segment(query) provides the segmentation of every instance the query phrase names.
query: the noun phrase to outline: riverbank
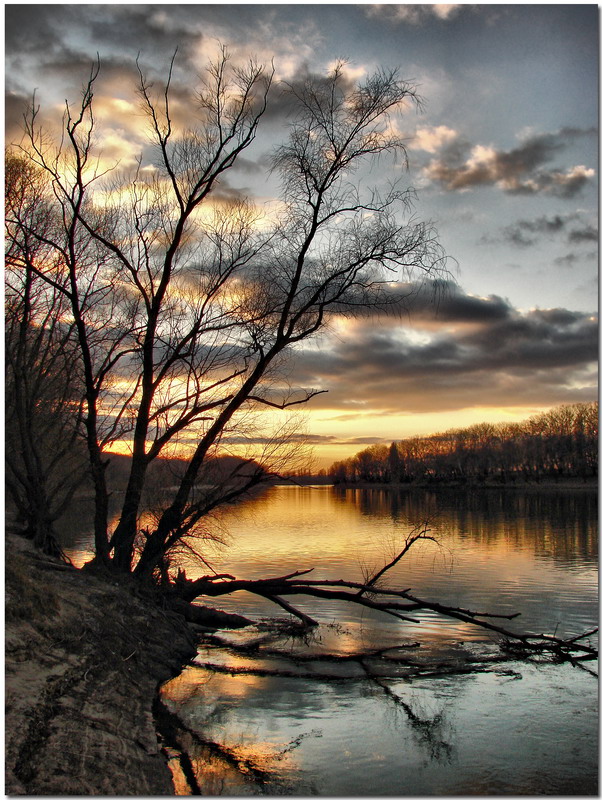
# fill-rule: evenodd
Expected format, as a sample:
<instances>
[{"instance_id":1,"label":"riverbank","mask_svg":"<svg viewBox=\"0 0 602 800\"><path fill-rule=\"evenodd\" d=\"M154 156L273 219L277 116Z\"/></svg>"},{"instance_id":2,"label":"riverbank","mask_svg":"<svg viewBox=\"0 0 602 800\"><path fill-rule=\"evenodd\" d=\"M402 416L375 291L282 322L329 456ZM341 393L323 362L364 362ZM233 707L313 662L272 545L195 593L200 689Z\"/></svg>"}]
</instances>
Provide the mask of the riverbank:
<instances>
[{"instance_id":1,"label":"riverbank","mask_svg":"<svg viewBox=\"0 0 602 800\"><path fill-rule=\"evenodd\" d=\"M5 721L6 795L174 795L171 775L157 739L152 710L158 684L180 672L181 666L196 654L194 633L180 615L159 609L114 582L110 584L35 551L30 543L18 536L6 534Z\"/></svg>"}]
</instances>

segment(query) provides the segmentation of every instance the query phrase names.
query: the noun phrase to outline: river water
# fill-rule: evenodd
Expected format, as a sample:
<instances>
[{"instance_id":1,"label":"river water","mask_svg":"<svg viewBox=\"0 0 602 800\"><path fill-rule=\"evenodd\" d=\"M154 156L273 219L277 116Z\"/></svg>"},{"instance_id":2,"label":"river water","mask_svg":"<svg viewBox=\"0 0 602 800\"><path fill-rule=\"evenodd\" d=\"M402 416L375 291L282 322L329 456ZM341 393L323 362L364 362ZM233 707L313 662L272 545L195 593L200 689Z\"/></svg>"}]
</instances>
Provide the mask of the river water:
<instances>
[{"instance_id":1,"label":"river water","mask_svg":"<svg viewBox=\"0 0 602 800\"><path fill-rule=\"evenodd\" d=\"M517 660L500 648L498 635L426 612L415 625L345 603L301 597L287 599L321 623L312 637L300 638L285 624L290 615L261 598L240 592L215 602L216 607L242 613L258 622L249 629L204 636L195 662L162 688L162 704L179 719L178 747L170 761L178 792L228 795L269 794L360 796L491 795L597 795L597 663L566 664ZM388 561L415 527L426 525L437 542L418 542L390 574L388 583L423 599L484 612L521 614L503 625L511 630L572 636L597 625L597 500L595 492L494 490L467 492L436 492L277 486L248 502L226 509L214 523L216 532L228 537L230 547L209 553L217 570L245 578L270 577L312 567L311 578L360 580ZM188 562L188 575L206 573L206 567ZM83 558L85 542L72 542L72 552ZM276 633L266 617L281 617L283 626Z\"/></svg>"}]
</instances>

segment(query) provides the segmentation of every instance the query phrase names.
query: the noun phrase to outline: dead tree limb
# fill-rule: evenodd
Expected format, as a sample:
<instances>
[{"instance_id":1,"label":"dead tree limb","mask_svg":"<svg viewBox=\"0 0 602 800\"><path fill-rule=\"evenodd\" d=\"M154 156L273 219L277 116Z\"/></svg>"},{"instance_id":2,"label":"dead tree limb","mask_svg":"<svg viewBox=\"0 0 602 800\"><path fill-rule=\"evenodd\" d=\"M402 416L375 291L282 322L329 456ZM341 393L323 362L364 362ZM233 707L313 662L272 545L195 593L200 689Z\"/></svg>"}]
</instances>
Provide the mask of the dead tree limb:
<instances>
[{"instance_id":1,"label":"dead tree limb","mask_svg":"<svg viewBox=\"0 0 602 800\"><path fill-rule=\"evenodd\" d=\"M171 587L171 591L176 598L190 603L200 597L217 597L239 591L245 591L269 600L297 618L308 627L315 627L318 622L284 598L295 595L347 602L394 616L402 621L415 624L420 623L418 613L427 611L493 632L516 649L521 649L526 655L541 652L551 653L558 658L575 662L597 658L597 648L583 644L583 640L598 633L596 629L564 639L546 634L522 633L508 630L495 620L514 620L520 613L504 614L478 611L450 606L416 597L410 588L401 590L382 586L382 579L407 553L419 540L438 541L429 534L428 522L424 522L412 530L400 551L381 568L361 583L347 580L311 580L304 578L312 569L298 570L282 576L263 579L237 579L229 574L204 576L195 580L189 580L181 569Z\"/></svg>"},{"instance_id":2,"label":"dead tree limb","mask_svg":"<svg viewBox=\"0 0 602 800\"><path fill-rule=\"evenodd\" d=\"M177 589L178 596L190 602L200 597L218 597L238 591L246 591L274 602L309 626L316 626L316 621L282 598L293 595L315 597L322 599L348 602L395 616L405 622L420 623L420 618L410 615L425 611L431 611L443 617L451 618L493 632L526 651L552 653L561 659L595 659L598 653L596 648L582 643L583 639L595 635L597 629L565 639L546 634L523 633L512 631L488 620L493 618L512 620L520 614L497 614L454 607L416 597L407 590L382 589L372 585L343 580L317 581L299 580L297 576L308 571L300 571L287 576L255 580L228 578L220 581L214 576L193 580L180 576Z\"/></svg>"},{"instance_id":3,"label":"dead tree limb","mask_svg":"<svg viewBox=\"0 0 602 800\"><path fill-rule=\"evenodd\" d=\"M366 581L364 587L357 592L359 596L370 590L370 587L377 586L379 580L402 559L414 544L418 541L423 540L427 540L438 543L436 538L428 535L430 530L427 526L428 522L416 526L405 540L404 546L399 553L379 570Z\"/></svg>"}]
</instances>

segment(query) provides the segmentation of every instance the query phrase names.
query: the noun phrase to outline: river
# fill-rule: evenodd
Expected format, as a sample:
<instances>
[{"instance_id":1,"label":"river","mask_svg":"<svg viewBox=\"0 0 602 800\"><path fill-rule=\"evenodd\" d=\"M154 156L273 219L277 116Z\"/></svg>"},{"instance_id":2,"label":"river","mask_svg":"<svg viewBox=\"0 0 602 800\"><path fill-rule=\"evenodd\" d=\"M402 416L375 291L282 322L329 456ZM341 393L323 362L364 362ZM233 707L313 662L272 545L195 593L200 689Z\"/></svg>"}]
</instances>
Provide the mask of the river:
<instances>
[{"instance_id":1,"label":"river","mask_svg":"<svg viewBox=\"0 0 602 800\"><path fill-rule=\"evenodd\" d=\"M202 793L230 795L269 794L370 796L479 795L596 795L598 754L596 662L575 666L542 660L525 662L500 653L498 637L478 628L425 613L415 625L363 608L311 598L288 598L321 623L315 634L300 640L284 625L278 635L262 618L289 616L264 600L241 592L214 603L219 608L240 612L258 621L251 629L205 636L195 662L162 688L162 702L182 722L179 739L185 760L175 751L171 763L179 793L189 794L191 769ZM418 542L395 568L388 582L428 600L479 611L522 614L504 626L513 630L571 636L597 625L597 501L596 492L495 490L464 492L275 486L254 499L225 510L212 523L212 532L228 539L228 548L210 548L209 555L218 571L250 578L276 576L311 567L313 579L342 578L357 581L387 561L414 528L425 525L437 542ZM70 542L72 555L85 558L85 538ZM206 567L187 561L188 575L206 573ZM392 648L380 657L365 655L378 648Z\"/></svg>"}]
</instances>

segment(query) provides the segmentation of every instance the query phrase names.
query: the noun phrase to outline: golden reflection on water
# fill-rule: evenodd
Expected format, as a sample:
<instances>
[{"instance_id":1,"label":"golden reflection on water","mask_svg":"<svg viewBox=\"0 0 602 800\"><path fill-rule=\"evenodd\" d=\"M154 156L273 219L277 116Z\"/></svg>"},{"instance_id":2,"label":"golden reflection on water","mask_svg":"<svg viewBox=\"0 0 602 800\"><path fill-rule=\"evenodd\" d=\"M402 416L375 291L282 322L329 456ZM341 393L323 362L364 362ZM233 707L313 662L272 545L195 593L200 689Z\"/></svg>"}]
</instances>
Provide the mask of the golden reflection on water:
<instances>
[{"instance_id":1,"label":"golden reflection on water","mask_svg":"<svg viewBox=\"0 0 602 800\"><path fill-rule=\"evenodd\" d=\"M556 681L552 671L521 670L433 680L406 679L395 664L386 664L383 686L358 682L351 664L333 666L348 682L320 681L315 673L328 671L324 663L294 665L295 654L305 652L300 643L285 642L280 645L289 660L271 656L267 665L272 674L223 674L192 667L165 687L166 696L186 723L218 741L223 750L193 749L195 769L203 792L233 795L252 793L308 794L312 792L338 794L413 794L412 787L425 785L431 794L467 794L476 789L513 794L523 786L538 794L545 787L592 786L595 723L595 681L568 667ZM262 497L224 513L223 522L233 531L233 549L225 553L221 568L242 576L257 577L315 565L314 577L359 577L363 565L380 566L388 549L398 545L416 524L430 515L430 526L442 547L422 544L411 552L393 579L418 595L484 611L521 610L525 615L507 626L522 630L537 626L550 633L557 623L577 633L587 629L596 618L596 499L486 495L482 497L427 494L275 488ZM456 658L454 642L463 641L471 648L492 648L487 632L427 613L419 625L409 625L339 603L326 610L322 602L297 596L293 602L323 622L306 652L347 655L377 647L421 643L419 649L406 651L429 672L433 664ZM261 657L200 648L198 662L245 670L267 666ZM255 617L275 612L241 595L215 603ZM548 748L533 743L532 721ZM575 686L585 676L594 687ZM283 669L299 678L277 677Z\"/></svg>"},{"instance_id":2,"label":"golden reflection on water","mask_svg":"<svg viewBox=\"0 0 602 800\"><path fill-rule=\"evenodd\" d=\"M268 568L289 554L312 560L317 567L321 556L327 560L348 561L350 555L356 560L371 549L373 535L376 530L399 537L427 520L436 535L462 549L507 548L507 552L525 551L539 557L572 564L577 560L595 563L597 558L597 492L497 490L475 491L452 491L361 489L338 489L334 487L283 487L271 488L255 499L223 510L219 522L235 534L230 551L236 556L239 546L245 550L238 559L224 559L237 566L236 575L250 577L245 567L248 553L245 547L245 534L249 530L255 545L250 563L256 565L263 562ZM83 500L74 505L71 517L65 516L60 525L61 540L78 566L92 555L92 506L90 501ZM116 514L111 524L118 522Z\"/></svg>"},{"instance_id":3,"label":"golden reflection on water","mask_svg":"<svg viewBox=\"0 0 602 800\"><path fill-rule=\"evenodd\" d=\"M481 611L522 612L520 626L527 630L540 626L551 633L557 623L573 634L584 631L597 590L597 497L595 492L497 490L477 491L450 491L316 488L275 486L253 500L222 510L218 523L230 533L230 547L212 555L215 568L242 578L263 578L312 567L309 578L363 580L367 574L381 568L414 528L425 521L439 543L422 542L416 545L388 577L388 585L411 590L419 597ZM384 628L375 622L376 615L361 609L350 613L345 604L300 597L289 599L322 623L321 635L327 643L334 638L322 624L340 622L351 631L338 639L337 647L345 653L356 649L358 642L379 636ZM443 622L427 612L420 625L390 626L385 630L398 636L432 638L453 635L473 638L480 633L458 623ZM213 605L254 617L284 615L278 608L247 593L240 592L211 601ZM67 552L78 565L90 556L90 533L75 536L76 527L67 521ZM191 562L183 563L191 578L207 570Z\"/></svg>"},{"instance_id":4,"label":"golden reflection on water","mask_svg":"<svg viewBox=\"0 0 602 800\"><path fill-rule=\"evenodd\" d=\"M182 766L183 761L193 770L195 782L203 795L220 795L226 791L230 795L254 794L253 787L276 782L282 787L286 775L299 769L294 757L295 743L281 739L269 742L257 735L252 726L244 729L221 726L220 720L226 716L229 710L244 707L246 698L263 693L266 678L250 675L238 675L234 678L193 667L184 670L180 675L164 684L161 691L162 701L168 708L176 710L184 725L179 734L179 743L183 753L171 751L168 763L172 772L176 795L191 795L191 782Z\"/></svg>"},{"instance_id":5,"label":"golden reflection on water","mask_svg":"<svg viewBox=\"0 0 602 800\"><path fill-rule=\"evenodd\" d=\"M419 542L387 577L387 585L407 589L422 598L485 612L522 613L520 620L523 631L543 624L543 629L575 625L578 633L597 598L597 510L595 493L528 493L516 491L450 492L367 490L340 490L330 487L275 487L259 498L223 512L221 521L232 533L232 545L215 564L218 569L247 579L285 574L298 569L312 568L311 580L344 578L358 582L380 567L398 550L416 525L426 522L439 543ZM375 615L364 610L352 612L342 604L298 596L290 601L321 621L360 624L362 636L370 636L369 629L374 626ZM457 622L441 621L433 614L424 614L420 626L406 625L402 635L432 638L453 635L474 638L483 634ZM278 609L245 593L217 599L214 605L254 616L279 614ZM352 637L345 640L347 649L356 647Z\"/></svg>"}]
</instances>

